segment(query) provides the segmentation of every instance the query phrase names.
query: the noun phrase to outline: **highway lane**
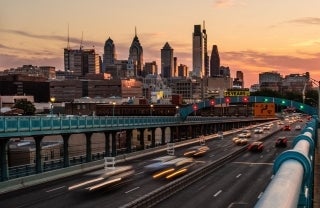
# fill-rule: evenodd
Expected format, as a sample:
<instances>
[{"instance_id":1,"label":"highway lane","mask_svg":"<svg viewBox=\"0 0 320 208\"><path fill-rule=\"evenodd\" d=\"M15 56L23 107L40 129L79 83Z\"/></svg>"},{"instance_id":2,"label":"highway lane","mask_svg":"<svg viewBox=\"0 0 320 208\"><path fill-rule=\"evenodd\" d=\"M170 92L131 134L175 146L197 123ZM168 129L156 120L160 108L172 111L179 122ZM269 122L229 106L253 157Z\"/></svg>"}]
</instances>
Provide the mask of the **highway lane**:
<instances>
[{"instance_id":1,"label":"highway lane","mask_svg":"<svg viewBox=\"0 0 320 208\"><path fill-rule=\"evenodd\" d=\"M281 131L264 142L265 148L262 153L255 153L247 152L240 157L216 171L209 176L190 186L161 203L155 207L185 207L183 208L205 207L226 208L239 207L243 208L246 207L250 208L254 206L263 193L264 190L271 180L272 174L273 162L278 155L285 150L290 149L292 140L299 132L294 130L290 131ZM275 140L280 136L287 136L289 139L289 148L277 148L274 146ZM291 125L295 126L296 124Z\"/></svg>"},{"instance_id":2,"label":"highway lane","mask_svg":"<svg viewBox=\"0 0 320 208\"><path fill-rule=\"evenodd\" d=\"M153 180L150 176L145 174L143 168L147 160L151 159L151 157L142 159L142 158L129 162L135 166L136 173L131 182L120 188L96 192L95 194L83 194L76 192L67 190L67 187L78 182L86 179L87 175L81 175L49 183L22 191L15 192L19 194L12 193L4 197L0 196L0 207L99 207L103 206L114 207L118 207L146 194L147 193L168 183L168 181L158 180ZM221 157L228 153L231 149L240 148L236 146L231 142L232 134L231 136L227 136L222 140L209 140L206 145L210 146L211 150L206 156L198 159L195 167L198 167L207 161L211 161ZM176 150L176 155L182 155L184 150L180 148ZM261 135L254 135L253 140L261 137Z\"/></svg>"}]
</instances>

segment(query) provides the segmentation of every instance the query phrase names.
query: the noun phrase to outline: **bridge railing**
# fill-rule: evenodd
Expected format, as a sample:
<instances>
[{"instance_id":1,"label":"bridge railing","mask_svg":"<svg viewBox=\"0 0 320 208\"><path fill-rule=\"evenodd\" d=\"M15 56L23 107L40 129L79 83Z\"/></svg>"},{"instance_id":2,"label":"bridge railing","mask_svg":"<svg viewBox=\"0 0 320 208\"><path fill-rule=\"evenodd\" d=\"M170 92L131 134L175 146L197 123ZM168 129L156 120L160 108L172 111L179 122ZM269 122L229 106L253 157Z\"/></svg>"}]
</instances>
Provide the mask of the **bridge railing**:
<instances>
[{"instance_id":1,"label":"bridge railing","mask_svg":"<svg viewBox=\"0 0 320 208\"><path fill-rule=\"evenodd\" d=\"M279 207L283 208L298 207L312 207L313 173L314 144L317 134L317 122L314 118L304 129L301 134L296 137L293 142L293 149L284 152L278 156L274 164L273 171L275 175L262 196L254 208L262 208Z\"/></svg>"},{"instance_id":2,"label":"bridge railing","mask_svg":"<svg viewBox=\"0 0 320 208\"><path fill-rule=\"evenodd\" d=\"M35 116L11 116L13 117L2 116L0 119L0 133L19 132L43 131L58 130L80 129L113 127L115 126L119 127L124 126L149 125L175 123L179 122L179 117L158 117L138 117L140 116L132 117L125 117L127 116L119 117L95 116L75 116L71 117L61 116L57 117Z\"/></svg>"}]
</instances>

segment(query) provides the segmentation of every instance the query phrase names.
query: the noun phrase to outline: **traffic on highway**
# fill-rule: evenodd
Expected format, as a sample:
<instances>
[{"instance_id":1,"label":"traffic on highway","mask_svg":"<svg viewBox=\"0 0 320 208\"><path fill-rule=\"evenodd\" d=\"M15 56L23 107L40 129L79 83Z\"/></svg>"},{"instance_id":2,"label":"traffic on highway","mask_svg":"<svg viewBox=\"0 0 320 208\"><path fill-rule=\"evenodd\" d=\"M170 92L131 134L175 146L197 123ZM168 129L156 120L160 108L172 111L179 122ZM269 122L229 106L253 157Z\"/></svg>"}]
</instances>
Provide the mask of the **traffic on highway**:
<instances>
[{"instance_id":1,"label":"traffic on highway","mask_svg":"<svg viewBox=\"0 0 320 208\"><path fill-rule=\"evenodd\" d=\"M235 207L239 205L246 207L253 207L272 178L272 168L275 158L284 151L290 148L291 142L300 133L298 126L303 129L306 121L290 117L290 123L286 120L282 122L275 121L256 126L251 126L235 130L229 134L225 134L222 139L215 138L202 141L176 148L174 155L167 155L166 149L162 152L118 164L112 169L101 169L49 182L33 187L5 194L0 195L0 207L111 207L128 207L131 202L164 187L169 186L177 180L183 181L185 176L203 168L207 163L212 163L225 157L229 154L244 149L235 159L229 160L213 172L170 197L156 205L156 207ZM289 131L285 125L290 125ZM280 138L285 138L282 142Z\"/></svg>"}]
</instances>

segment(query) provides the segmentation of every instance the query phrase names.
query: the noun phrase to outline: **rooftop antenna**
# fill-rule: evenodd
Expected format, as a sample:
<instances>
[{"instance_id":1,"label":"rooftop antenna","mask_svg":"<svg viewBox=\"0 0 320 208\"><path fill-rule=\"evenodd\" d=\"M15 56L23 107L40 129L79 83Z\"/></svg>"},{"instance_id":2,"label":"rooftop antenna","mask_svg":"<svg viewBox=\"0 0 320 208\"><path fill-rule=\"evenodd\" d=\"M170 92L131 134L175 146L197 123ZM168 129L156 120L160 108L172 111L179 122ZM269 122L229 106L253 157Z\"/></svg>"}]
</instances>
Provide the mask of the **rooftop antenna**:
<instances>
[{"instance_id":1,"label":"rooftop antenna","mask_svg":"<svg viewBox=\"0 0 320 208\"><path fill-rule=\"evenodd\" d=\"M80 45L80 50L82 50L83 46L82 44L83 40L83 30L82 33Z\"/></svg>"},{"instance_id":2,"label":"rooftop antenna","mask_svg":"<svg viewBox=\"0 0 320 208\"><path fill-rule=\"evenodd\" d=\"M70 47L69 41L70 43L69 34L69 23L68 26L68 31L67 44L67 48L69 51Z\"/></svg>"},{"instance_id":3,"label":"rooftop antenna","mask_svg":"<svg viewBox=\"0 0 320 208\"><path fill-rule=\"evenodd\" d=\"M135 36L137 36L137 30L135 25Z\"/></svg>"}]
</instances>

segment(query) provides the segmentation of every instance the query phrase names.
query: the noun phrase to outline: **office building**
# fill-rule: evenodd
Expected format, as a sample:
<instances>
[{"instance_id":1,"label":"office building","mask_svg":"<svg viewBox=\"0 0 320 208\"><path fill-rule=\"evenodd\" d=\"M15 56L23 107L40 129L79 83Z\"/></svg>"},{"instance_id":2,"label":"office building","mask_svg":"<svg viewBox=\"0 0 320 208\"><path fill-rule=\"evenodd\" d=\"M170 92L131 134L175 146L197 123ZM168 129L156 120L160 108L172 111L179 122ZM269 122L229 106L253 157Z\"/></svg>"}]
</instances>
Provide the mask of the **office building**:
<instances>
[{"instance_id":1,"label":"office building","mask_svg":"<svg viewBox=\"0 0 320 208\"><path fill-rule=\"evenodd\" d=\"M201 25L194 25L193 39L192 56L192 64L193 66L192 71L192 75L195 77L203 77L204 73L204 61L203 56L204 58L203 49L203 38L201 29Z\"/></svg>"},{"instance_id":2,"label":"office building","mask_svg":"<svg viewBox=\"0 0 320 208\"><path fill-rule=\"evenodd\" d=\"M220 59L217 45L213 45L212 48L211 56L210 61L210 77L217 77L221 76L220 71Z\"/></svg>"},{"instance_id":3,"label":"office building","mask_svg":"<svg viewBox=\"0 0 320 208\"><path fill-rule=\"evenodd\" d=\"M163 78L168 78L172 77L174 70L174 62L173 53L173 49L169 44L167 41L161 50L161 74Z\"/></svg>"},{"instance_id":4,"label":"office building","mask_svg":"<svg viewBox=\"0 0 320 208\"><path fill-rule=\"evenodd\" d=\"M103 72L104 72L107 66L113 65L115 64L116 56L115 46L113 40L109 37L106 41L104 46L103 63Z\"/></svg>"},{"instance_id":5,"label":"office building","mask_svg":"<svg viewBox=\"0 0 320 208\"><path fill-rule=\"evenodd\" d=\"M143 62L143 49L137 36L137 33L135 29L135 35L133 39L132 43L129 50L128 67L129 72L127 73L131 75L132 74L135 76L142 76Z\"/></svg>"},{"instance_id":6,"label":"office building","mask_svg":"<svg viewBox=\"0 0 320 208\"><path fill-rule=\"evenodd\" d=\"M68 48L64 48L64 61L65 71L67 72L71 72L74 76L78 77L82 77L89 73L92 74L96 74L100 73L100 59L99 55L95 52L95 49L83 49L80 46L80 50L76 49L76 50Z\"/></svg>"}]
</instances>

